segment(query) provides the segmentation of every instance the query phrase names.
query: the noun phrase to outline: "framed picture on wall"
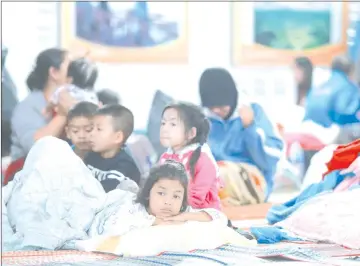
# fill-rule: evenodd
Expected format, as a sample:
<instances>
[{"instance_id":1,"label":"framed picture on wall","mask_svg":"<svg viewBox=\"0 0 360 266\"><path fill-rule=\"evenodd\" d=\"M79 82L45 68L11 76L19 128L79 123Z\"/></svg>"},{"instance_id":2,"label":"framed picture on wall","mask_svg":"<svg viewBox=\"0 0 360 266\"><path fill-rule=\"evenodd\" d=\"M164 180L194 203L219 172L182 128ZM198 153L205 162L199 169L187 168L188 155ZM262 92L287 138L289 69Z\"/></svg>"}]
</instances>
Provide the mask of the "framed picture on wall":
<instances>
[{"instance_id":1,"label":"framed picture on wall","mask_svg":"<svg viewBox=\"0 0 360 266\"><path fill-rule=\"evenodd\" d=\"M346 33L348 26L348 15L349 11L347 2L279 2L271 1L269 2L237 2L233 3L233 25L232 30L233 42L233 64L238 65L286 65L291 63L296 56L308 56L317 65L329 65L334 56L346 53L347 41Z\"/></svg>"},{"instance_id":2,"label":"framed picture on wall","mask_svg":"<svg viewBox=\"0 0 360 266\"><path fill-rule=\"evenodd\" d=\"M188 33L187 4L179 2L152 2L148 1L138 2L115 2L105 1L87 2L78 1L74 2L60 2L60 17L61 34L60 38L62 47L77 52L83 51L88 53L89 57L96 61L105 62L140 63L186 63L188 58Z\"/></svg>"}]
</instances>

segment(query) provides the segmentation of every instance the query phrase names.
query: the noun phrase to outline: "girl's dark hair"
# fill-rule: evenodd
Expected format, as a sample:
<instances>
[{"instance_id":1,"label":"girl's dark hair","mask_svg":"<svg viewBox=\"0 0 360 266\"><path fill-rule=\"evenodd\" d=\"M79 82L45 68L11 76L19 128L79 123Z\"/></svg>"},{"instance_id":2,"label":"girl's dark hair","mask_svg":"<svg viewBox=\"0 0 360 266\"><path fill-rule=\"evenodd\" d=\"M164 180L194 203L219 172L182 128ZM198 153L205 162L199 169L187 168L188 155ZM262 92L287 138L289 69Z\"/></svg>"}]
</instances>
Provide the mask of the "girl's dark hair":
<instances>
[{"instance_id":1,"label":"girl's dark hair","mask_svg":"<svg viewBox=\"0 0 360 266\"><path fill-rule=\"evenodd\" d=\"M70 77L73 79L72 84L82 89L87 90L93 90L98 76L98 71L97 66L93 63L84 58L80 58L73 61L69 64L68 73L68 77Z\"/></svg>"},{"instance_id":2,"label":"girl's dark hair","mask_svg":"<svg viewBox=\"0 0 360 266\"><path fill-rule=\"evenodd\" d=\"M306 96L306 95L311 88L312 84L313 76L313 65L311 61L308 57L298 57L296 58L295 59L295 63L296 67L297 67L303 71L303 79L297 86L297 94L298 92L297 99L297 104L299 104L302 98L302 97Z\"/></svg>"},{"instance_id":3,"label":"girl's dark hair","mask_svg":"<svg viewBox=\"0 0 360 266\"><path fill-rule=\"evenodd\" d=\"M31 91L38 90L43 91L45 87L48 80L49 74L49 69L52 67L60 70L61 65L63 62L67 54L67 51L61 49L55 48L51 48L41 52L37 57L36 62L34 68L28 77L26 82L28 87Z\"/></svg>"},{"instance_id":4,"label":"girl's dark hair","mask_svg":"<svg viewBox=\"0 0 360 266\"><path fill-rule=\"evenodd\" d=\"M170 105L165 108L162 115L164 114L166 110L171 109L175 109L178 113L180 118L183 122L185 127L185 134L187 134L192 128L196 128L196 136L187 143L187 145L198 143L200 144L198 148L194 151L189 161L190 171L192 178L194 178L195 172L195 167L201 153L202 145L206 143L207 141L210 129L210 125L209 121L202 111L200 107L189 103L176 103L171 105Z\"/></svg>"},{"instance_id":5,"label":"girl's dark hair","mask_svg":"<svg viewBox=\"0 0 360 266\"><path fill-rule=\"evenodd\" d=\"M149 202L150 192L153 187L155 183L162 179L177 180L180 182L184 189L184 193L182 205L181 212L185 211L188 205L187 200L188 178L185 167L181 163L171 160L166 160L165 163L151 168L148 176L142 188L137 195L136 202L142 204L147 210L149 206Z\"/></svg>"}]
</instances>

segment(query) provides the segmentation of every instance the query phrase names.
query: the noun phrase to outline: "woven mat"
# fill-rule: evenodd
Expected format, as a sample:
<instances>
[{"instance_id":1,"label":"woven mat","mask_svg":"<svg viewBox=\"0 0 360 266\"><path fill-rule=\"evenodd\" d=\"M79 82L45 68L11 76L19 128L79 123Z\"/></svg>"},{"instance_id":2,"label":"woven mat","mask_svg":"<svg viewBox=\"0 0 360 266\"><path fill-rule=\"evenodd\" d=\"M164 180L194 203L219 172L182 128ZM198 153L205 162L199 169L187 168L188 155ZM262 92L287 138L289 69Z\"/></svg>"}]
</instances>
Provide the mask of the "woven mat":
<instances>
[{"instance_id":1,"label":"woven mat","mask_svg":"<svg viewBox=\"0 0 360 266\"><path fill-rule=\"evenodd\" d=\"M215 250L198 250L183 253L165 252L159 256L135 258L122 258L111 254L95 253L91 253L76 251L30 251L4 252L2 255L2 265L60 266L67 266L71 265L84 266L94 265L101 266L111 266L152 265L228 265L235 262L241 262L241 265L257 265L261 264L301 266L312 265L340 265L356 263L356 256L360 256L360 250L350 250L340 246L332 244L323 244L307 242L284 242L274 245L261 245L257 247L238 247L227 245L221 247ZM250 206L228 207L224 212L232 219L235 226L243 229L247 229L252 226L266 226L266 221L264 218L271 204L261 204ZM344 259L349 257L353 257L353 261Z\"/></svg>"},{"instance_id":2,"label":"woven mat","mask_svg":"<svg viewBox=\"0 0 360 266\"><path fill-rule=\"evenodd\" d=\"M264 245L256 247L238 247L230 245L226 245L214 250L197 250L190 252L165 252L158 256L131 258L122 258L114 255L99 253L89 253L77 251L28 251L8 252L2 253L2 265L60 266L71 265L85 266L90 265L104 266L127 265L178 265L186 262L205 263L204 265L227 265L238 261L249 263L242 265L272 264L289 261L311 262L313 266L317 263L325 263L328 265L341 265L345 260L339 260L339 257L352 257L359 256L360 251L349 250L335 245L307 243L303 244L295 243L281 243L283 244L268 246Z\"/></svg>"},{"instance_id":3,"label":"woven mat","mask_svg":"<svg viewBox=\"0 0 360 266\"><path fill-rule=\"evenodd\" d=\"M91 253L78 251L16 251L12 252L2 252L2 265L47 265L50 263L61 263L65 262L69 263L86 262L90 262L92 263L100 261L106 261L111 260L116 257L115 255Z\"/></svg>"}]
</instances>

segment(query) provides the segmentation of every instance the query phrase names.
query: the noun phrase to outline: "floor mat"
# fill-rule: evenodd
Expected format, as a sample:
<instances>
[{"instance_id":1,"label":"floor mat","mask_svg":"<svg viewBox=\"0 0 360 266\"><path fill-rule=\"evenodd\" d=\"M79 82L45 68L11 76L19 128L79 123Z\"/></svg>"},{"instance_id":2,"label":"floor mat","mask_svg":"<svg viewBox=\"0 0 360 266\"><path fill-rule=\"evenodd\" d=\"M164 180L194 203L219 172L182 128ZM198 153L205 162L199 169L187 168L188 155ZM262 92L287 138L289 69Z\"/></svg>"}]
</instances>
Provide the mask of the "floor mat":
<instances>
[{"instance_id":1,"label":"floor mat","mask_svg":"<svg viewBox=\"0 0 360 266\"><path fill-rule=\"evenodd\" d=\"M190 252L165 252L158 256L130 258L124 258L113 255L101 253L90 253L75 251L54 251L4 252L2 255L2 265L60 266L65 266L73 265L82 266L95 265L99 266L138 265L221 265L240 265L257 265L268 264L275 265L281 262L290 265L294 265L289 262L304 262L312 263L311 265L321 264L332 265L344 265L345 261L349 266L351 262L356 263L354 257L353 261L349 260L345 260L345 256L355 257L360 251L350 251L338 246L326 244L313 244L283 243L278 245L251 247L240 247L229 245L225 245L214 250L197 250ZM304 265L298 263L295 265ZM338 258L343 255L342 259Z\"/></svg>"}]
</instances>

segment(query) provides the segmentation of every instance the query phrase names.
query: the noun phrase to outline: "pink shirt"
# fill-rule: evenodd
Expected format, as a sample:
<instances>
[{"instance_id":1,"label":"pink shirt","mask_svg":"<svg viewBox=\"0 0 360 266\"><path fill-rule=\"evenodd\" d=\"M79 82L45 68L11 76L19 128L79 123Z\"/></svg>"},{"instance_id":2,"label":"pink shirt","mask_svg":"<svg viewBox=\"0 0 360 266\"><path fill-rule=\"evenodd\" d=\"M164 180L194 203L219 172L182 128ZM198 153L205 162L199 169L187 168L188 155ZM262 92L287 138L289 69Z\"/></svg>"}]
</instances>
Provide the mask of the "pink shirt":
<instances>
[{"instance_id":1,"label":"pink shirt","mask_svg":"<svg viewBox=\"0 0 360 266\"><path fill-rule=\"evenodd\" d=\"M219 174L218 167L214 158L208 145L204 144L202 147L200 156L196 164L194 177L191 177L189 181L188 194L188 201L190 206L196 209L205 208L212 208L220 210L220 199L218 195L219 189L221 185ZM160 159L160 163L163 163L167 160L173 160L182 163L185 167L189 176L191 176L189 163L191 156L196 148L199 147L199 144L191 144L175 154L172 150L169 150L162 155Z\"/></svg>"}]
</instances>

